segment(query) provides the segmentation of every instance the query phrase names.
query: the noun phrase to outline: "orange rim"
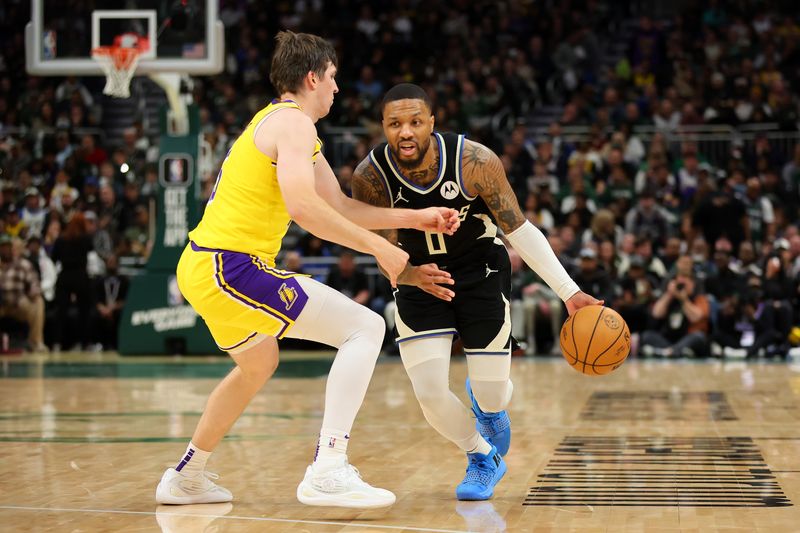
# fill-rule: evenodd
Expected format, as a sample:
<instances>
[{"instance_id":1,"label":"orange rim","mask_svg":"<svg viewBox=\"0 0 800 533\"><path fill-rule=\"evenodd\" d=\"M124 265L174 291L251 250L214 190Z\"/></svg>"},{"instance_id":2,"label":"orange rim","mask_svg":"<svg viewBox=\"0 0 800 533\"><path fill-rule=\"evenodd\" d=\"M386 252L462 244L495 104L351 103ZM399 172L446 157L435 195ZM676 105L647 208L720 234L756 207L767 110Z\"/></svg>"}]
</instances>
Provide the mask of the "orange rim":
<instances>
[{"instance_id":1,"label":"orange rim","mask_svg":"<svg viewBox=\"0 0 800 533\"><path fill-rule=\"evenodd\" d=\"M115 40L115 44L107 46L103 46L97 47L92 50L92 57L96 56L100 57L105 56L110 57L116 69L124 69L130 66L133 61L141 54L149 49L149 41L146 37L137 35L136 47L123 47L118 44L122 36L118 36Z\"/></svg>"}]
</instances>

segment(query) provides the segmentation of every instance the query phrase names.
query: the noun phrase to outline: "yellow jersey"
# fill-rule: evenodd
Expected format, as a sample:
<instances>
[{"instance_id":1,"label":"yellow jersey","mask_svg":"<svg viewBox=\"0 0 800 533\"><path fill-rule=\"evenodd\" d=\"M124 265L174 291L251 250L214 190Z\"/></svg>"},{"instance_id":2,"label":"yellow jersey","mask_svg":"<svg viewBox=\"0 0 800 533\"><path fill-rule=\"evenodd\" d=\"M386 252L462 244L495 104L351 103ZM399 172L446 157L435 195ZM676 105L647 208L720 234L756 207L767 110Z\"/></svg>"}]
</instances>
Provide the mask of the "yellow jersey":
<instances>
[{"instance_id":1,"label":"yellow jersey","mask_svg":"<svg viewBox=\"0 0 800 533\"><path fill-rule=\"evenodd\" d=\"M200 223L188 234L191 241L202 247L233 251L257 256L273 267L283 238L291 221L277 179L277 163L258 149L255 144L255 133L260 124L273 113L286 108L301 108L295 101L274 101L256 114L234 143L223 163ZM312 162L321 150L321 141L317 138Z\"/></svg>"}]
</instances>

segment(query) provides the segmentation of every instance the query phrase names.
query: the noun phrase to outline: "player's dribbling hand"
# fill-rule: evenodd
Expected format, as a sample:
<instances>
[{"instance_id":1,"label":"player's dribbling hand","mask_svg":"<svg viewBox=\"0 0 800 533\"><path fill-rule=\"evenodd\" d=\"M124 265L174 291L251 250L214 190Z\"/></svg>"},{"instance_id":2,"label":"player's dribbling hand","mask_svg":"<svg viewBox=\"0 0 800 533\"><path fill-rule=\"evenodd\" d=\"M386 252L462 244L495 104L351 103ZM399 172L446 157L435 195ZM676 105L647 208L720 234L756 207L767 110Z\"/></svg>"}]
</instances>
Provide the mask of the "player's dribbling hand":
<instances>
[{"instance_id":1,"label":"player's dribbling hand","mask_svg":"<svg viewBox=\"0 0 800 533\"><path fill-rule=\"evenodd\" d=\"M455 295L452 290L441 285L454 285L454 281L449 272L442 270L434 263L430 263L411 268L411 272L408 280L408 284L416 286L422 290L436 297L446 301L451 301Z\"/></svg>"},{"instance_id":2,"label":"player's dribbling hand","mask_svg":"<svg viewBox=\"0 0 800 533\"><path fill-rule=\"evenodd\" d=\"M573 315L578 309L590 305L604 305L604 300L599 300L581 291L580 291L571 297L565 302L569 315Z\"/></svg>"},{"instance_id":3,"label":"player's dribbling hand","mask_svg":"<svg viewBox=\"0 0 800 533\"><path fill-rule=\"evenodd\" d=\"M455 209L440 207L431 207L415 211L417 222L413 229L438 233L444 233L449 235L453 235L460 225L458 213Z\"/></svg>"},{"instance_id":4,"label":"player's dribbling hand","mask_svg":"<svg viewBox=\"0 0 800 533\"><path fill-rule=\"evenodd\" d=\"M405 251L398 247L381 238L380 241L383 243L374 251L374 255L381 268L389 279L390 283L394 289L397 285L397 279L406 267L409 256Z\"/></svg>"}]
</instances>

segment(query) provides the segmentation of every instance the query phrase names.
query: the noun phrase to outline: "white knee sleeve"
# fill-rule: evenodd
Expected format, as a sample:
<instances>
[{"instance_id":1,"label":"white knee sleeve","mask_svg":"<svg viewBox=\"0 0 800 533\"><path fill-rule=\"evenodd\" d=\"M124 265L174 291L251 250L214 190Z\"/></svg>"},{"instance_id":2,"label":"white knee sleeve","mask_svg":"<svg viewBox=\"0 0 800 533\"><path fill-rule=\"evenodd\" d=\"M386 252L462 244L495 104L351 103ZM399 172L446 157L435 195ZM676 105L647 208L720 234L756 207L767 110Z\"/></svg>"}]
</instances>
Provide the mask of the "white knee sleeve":
<instances>
[{"instance_id":1,"label":"white knee sleeve","mask_svg":"<svg viewBox=\"0 0 800 533\"><path fill-rule=\"evenodd\" d=\"M495 413L506 409L510 401L513 391L513 385L510 380L502 381L489 381L473 380L471 377L471 387L476 400L481 410L485 413Z\"/></svg>"},{"instance_id":2,"label":"white knee sleeve","mask_svg":"<svg viewBox=\"0 0 800 533\"><path fill-rule=\"evenodd\" d=\"M444 359L432 359L421 364L407 369L415 395L424 412L436 415L437 411L436 407L442 403L450 394L448 379L448 361Z\"/></svg>"},{"instance_id":3,"label":"white knee sleeve","mask_svg":"<svg viewBox=\"0 0 800 533\"><path fill-rule=\"evenodd\" d=\"M400 344L401 357L425 417L429 424L443 436L464 450L469 451L475 449L480 438L470 411L452 392L449 385L449 371L451 342L451 335L436 337L407 341Z\"/></svg>"},{"instance_id":4,"label":"white knee sleeve","mask_svg":"<svg viewBox=\"0 0 800 533\"><path fill-rule=\"evenodd\" d=\"M481 355L467 356L468 369L471 385L476 401L483 412L492 413L504 410L510 401L513 391L513 386L510 380L510 363L511 359L510 354L504 356L490 355Z\"/></svg>"}]
</instances>

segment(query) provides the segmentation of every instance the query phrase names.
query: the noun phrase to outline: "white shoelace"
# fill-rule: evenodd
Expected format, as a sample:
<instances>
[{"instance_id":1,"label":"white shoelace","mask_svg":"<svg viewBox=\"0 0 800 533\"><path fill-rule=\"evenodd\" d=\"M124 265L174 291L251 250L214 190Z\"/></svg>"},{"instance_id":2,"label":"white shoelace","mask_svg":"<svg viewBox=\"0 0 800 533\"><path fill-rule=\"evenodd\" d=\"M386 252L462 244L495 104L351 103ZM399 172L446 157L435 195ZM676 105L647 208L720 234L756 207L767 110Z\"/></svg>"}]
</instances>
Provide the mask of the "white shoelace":
<instances>
[{"instance_id":1,"label":"white shoelace","mask_svg":"<svg viewBox=\"0 0 800 533\"><path fill-rule=\"evenodd\" d=\"M182 489L188 492L203 492L214 489L217 485L213 481L219 479L219 475L213 472L203 471L200 475L192 477L183 476L185 477L179 481Z\"/></svg>"},{"instance_id":2,"label":"white shoelace","mask_svg":"<svg viewBox=\"0 0 800 533\"><path fill-rule=\"evenodd\" d=\"M351 477L353 476L360 480L361 479L362 479L360 472L356 467L346 462L345 467L345 468L348 472L348 473Z\"/></svg>"},{"instance_id":3,"label":"white shoelace","mask_svg":"<svg viewBox=\"0 0 800 533\"><path fill-rule=\"evenodd\" d=\"M338 492L343 490L347 490L347 486L368 486L362 479L359 471L357 468L345 461L343 465L335 469L315 475L312 484L319 490L326 492Z\"/></svg>"},{"instance_id":4,"label":"white shoelace","mask_svg":"<svg viewBox=\"0 0 800 533\"><path fill-rule=\"evenodd\" d=\"M216 480L220 478L219 474L213 472L207 471L203 471L204 476L210 480Z\"/></svg>"}]
</instances>

